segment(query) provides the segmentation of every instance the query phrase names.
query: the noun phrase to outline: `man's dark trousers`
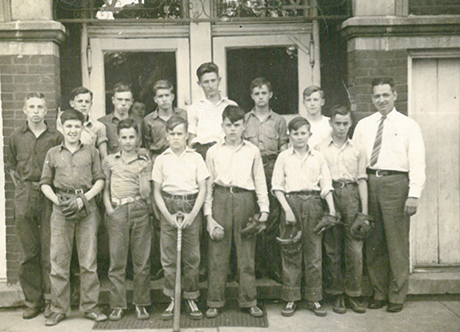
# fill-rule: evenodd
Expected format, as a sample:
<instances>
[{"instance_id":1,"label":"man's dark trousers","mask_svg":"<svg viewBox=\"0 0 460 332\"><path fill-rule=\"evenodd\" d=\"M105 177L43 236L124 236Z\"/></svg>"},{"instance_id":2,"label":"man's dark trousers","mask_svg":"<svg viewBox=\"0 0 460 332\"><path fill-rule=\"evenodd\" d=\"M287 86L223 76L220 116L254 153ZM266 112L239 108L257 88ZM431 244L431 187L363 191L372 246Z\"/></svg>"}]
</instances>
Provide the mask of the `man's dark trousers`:
<instances>
[{"instance_id":1,"label":"man's dark trousers","mask_svg":"<svg viewBox=\"0 0 460 332\"><path fill-rule=\"evenodd\" d=\"M14 207L15 205L15 219L17 232L19 237L20 263L19 279L25 297L26 305L30 307L40 307L43 303L43 298L47 300L51 299L51 286L49 277L51 268L50 261L50 226L51 202L45 198L40 189L38 182L31 182L18 180L15 192Z\"/></svg>"},{"instance_id":2,"label":"man's dark trousers","mask_svg":"<svg viewBox=\"0 0 460 332\"><path fill-rule=\"evenodd\" d=\"M409 235L410 217L403 212L408 194L408 175L402 174L383 176L379 177L373 174L369 174L369 206L370 214L375 218L375 226L372 235L366 240L366 256L369 274L375 292L374 296L375 300L382 300L397 304L403 304L408 290L409 262Z\"/></svg>"}]
</instances>

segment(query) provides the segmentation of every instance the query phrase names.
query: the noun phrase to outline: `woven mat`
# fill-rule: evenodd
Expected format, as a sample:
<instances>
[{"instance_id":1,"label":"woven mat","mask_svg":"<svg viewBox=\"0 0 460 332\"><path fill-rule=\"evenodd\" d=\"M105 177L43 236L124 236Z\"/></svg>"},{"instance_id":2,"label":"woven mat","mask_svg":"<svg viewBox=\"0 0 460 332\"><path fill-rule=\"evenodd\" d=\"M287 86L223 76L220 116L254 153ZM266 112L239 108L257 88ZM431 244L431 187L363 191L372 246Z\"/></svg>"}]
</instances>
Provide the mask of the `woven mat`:
<instances>
[{"instance_id":1,"label":"woven mat","mask_svg":"<svg viewBox=\"0 0 460 332\"><path fill-rule=\"evenodd\" d=\"M183 311L181 318L181 328L214 328L222 326L229 327L250 327L269 328L268 320L263 305L259 305L264 311L264 316L259 318L253 317L239 309L236 302L228 303L224 310L217 318L211 319L206 318L203 311L203 319L199 320L193 320ZM162 321L160 317L163 310L166 309L167 303L160 305L156 305L152 315L149 320L142 321L135 318L135 314L133 310L129 310L121 320L116 322L108 321L95 323L92 330L109 330L132 329L172 329L172 321ZM200 305L200 310L206 306Z\"/></svg>"}]
</instances>

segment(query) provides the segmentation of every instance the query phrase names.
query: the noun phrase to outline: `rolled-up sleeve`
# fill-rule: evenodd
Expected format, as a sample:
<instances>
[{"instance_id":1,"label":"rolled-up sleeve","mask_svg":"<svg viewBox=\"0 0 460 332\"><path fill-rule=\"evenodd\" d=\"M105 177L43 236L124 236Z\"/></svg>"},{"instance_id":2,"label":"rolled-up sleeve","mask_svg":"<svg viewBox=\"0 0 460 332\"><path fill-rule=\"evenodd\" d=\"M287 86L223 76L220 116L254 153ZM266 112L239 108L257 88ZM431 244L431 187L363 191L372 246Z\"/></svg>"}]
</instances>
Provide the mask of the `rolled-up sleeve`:
<instances>
[{"instance_id":1,"label":"rolled-up sleeve","mask_svg":"<svg viewBox=\"0 0 460 332\"><path fill-rule=\"evenodd\" d=\"M324 199L328 193L333 191L332 183L332 179L329 168L322 154L318 156L320 161L320 168L321 172L320 177L320 181L321 197Z\"/></svg>"},{"instance_id":2,"label":"rolled-up sleeve","mask_svg":"<svg viewBox=\"0 0 460 332\"><path fill-rule=\"evenodd\" d=\"M47 153L44 164L40 181L40 186L45 185L46 185L53 186L54 174L55 169L52 161L53 159L52 154L52 150L49 150Z\"/></svg>"},{"instance_id":3,"label":"rolled-up sleeve","mask_svg":"<svg viewBox=\"0 0 460 332\"><path fill-rule=\"evenodd\" d=\"M261 157L260 152L257 150L254 157L253 175L255 188L256 193L260 210L260 212L264 212L269 213L269 202L267 188L266 180Z\"/></svg>"},{"instance_id":4,"label":"rolled-up sleeve","mask_svg":"<svg viewBox=\"0 0 460 332\"><path fill-rule=\"evenodd\" d=\"M285 192L285 182L284 165L285 163L284 154L280 154L275 163L272 178L272 187L271 191L273 195L276 190L280 191Z\"/></svg>"},{"instance_id":5,"label":"rolled-up sleeve","mask_svg":"<svg viewBox=\"0 0 460 332\"><path fill-rule=\"evenodd\" d=\"M94 183L98 180L105 180L105 176L101 166L101 159L98 150L94 148L93 150L92 148L92 170L91 168L93 184Z\"/></svg>"},{"instance_id":6,"label":"rolled-up sleeve","mask_svg":"<svg viewBox=\"0 0 460 332\"><path fill-rule=\"evenodd\" d=\"M215 169L213 161L213 151L211 148L207 153L206 159L206 163L209 173L209 177L207 180L207 187L206 196L204 204L204 214L205 216L212 215L213 190L213 185L215 178Z\"/></svg>"}]
</instances>

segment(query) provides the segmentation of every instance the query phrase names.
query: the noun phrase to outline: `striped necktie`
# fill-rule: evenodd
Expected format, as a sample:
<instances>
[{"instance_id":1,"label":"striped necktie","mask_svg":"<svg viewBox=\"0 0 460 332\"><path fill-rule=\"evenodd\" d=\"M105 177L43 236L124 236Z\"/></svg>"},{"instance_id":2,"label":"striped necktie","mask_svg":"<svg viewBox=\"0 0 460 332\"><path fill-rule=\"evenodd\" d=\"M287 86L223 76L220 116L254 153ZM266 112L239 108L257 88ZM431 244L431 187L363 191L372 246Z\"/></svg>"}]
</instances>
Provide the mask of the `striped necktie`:
<instances>
[{"instance_id":1,"label":"striped necktie","mask_svg":"<svg viewBox=\"0 0 460 332\"><path fill-rule=\"evenodd\" d=\"M386 116L382 116L381 120L378 127L376 136L370 160L370 166L374 166L377 162L381 148L382 142L383 130L384 126L384 122L386 118Z\"/></svg>"}]
</instances>

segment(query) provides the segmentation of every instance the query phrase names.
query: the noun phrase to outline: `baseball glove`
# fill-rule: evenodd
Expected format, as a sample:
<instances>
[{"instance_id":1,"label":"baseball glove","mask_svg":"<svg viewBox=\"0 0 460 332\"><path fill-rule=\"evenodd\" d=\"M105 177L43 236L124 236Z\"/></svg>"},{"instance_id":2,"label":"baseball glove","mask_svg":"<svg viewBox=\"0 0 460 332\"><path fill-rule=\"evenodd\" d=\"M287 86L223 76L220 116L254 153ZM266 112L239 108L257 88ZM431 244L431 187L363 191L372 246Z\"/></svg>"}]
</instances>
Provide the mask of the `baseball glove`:
<instances>
[{"instance_id":1,"label":"baseball glove","mask_svg":"<svg viewBox=\"0 0 460 332\"><path fill-rule=\"evenodd\" d=\"M339 223L337 217L329 214L325 214L318 224L316 226L312 232L318 235L330 228L337 225Z\"/></svg>"},{"instance_id":2,"label":"baseball glove","mask_svg":"<svg viewBox=\"0 0 460 332\"><path fill-rule=\"evenodd\" d=\"M72 222L78 221L87 216L89 209L89 204L86 198L83 194L73 195L64 194L60 194L59 197L60 202L60 206L65 217L67 221ZM78 205L77 198L80 198L83 202L84 206L79 210Z\"/></svg>"},{"instance_id":3,"label":"baseball glove","mask_svg":"<svg viewBox=\"0 0 460 332\"><path fill-rule=\"evenodd\" d=\"M247 239L254 236L257 236L260 232L265 223L261 223L259 220L260 216L259 212L252 217L249 218L249 221L244 229L241 230L240 233L243 239Z\"/></svg>"},{"instance_id":4,"label":"baseball glove","mask_svg":"<svg viewBox=\"0 0 460 332\"><path fill-rule=\"evenodd\" d=\"M373 227L374 227L374 223L371 216L362 213L358 213L356 216L355 220L349 230L352 237L357 240L363 240L367 238L371 235Z\"/></svg>"}]
</instances>

